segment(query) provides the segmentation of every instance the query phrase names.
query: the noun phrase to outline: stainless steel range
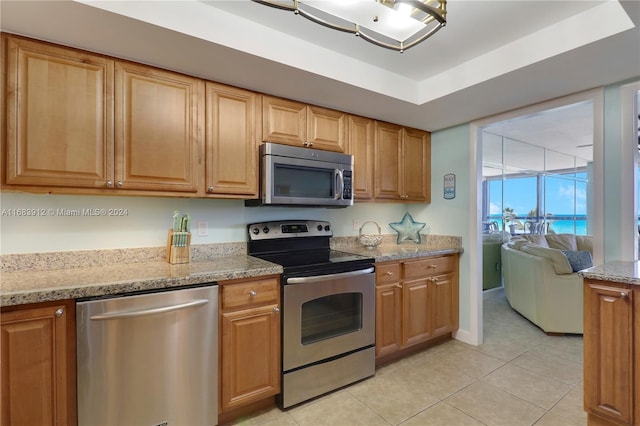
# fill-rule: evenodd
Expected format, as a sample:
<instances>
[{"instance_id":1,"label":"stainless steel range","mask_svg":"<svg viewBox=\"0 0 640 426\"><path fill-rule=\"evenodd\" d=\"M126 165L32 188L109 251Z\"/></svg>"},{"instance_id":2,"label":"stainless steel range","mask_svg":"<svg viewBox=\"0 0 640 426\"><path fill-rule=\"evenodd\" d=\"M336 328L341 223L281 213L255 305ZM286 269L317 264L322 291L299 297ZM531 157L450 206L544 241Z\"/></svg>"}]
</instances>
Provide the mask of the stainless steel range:
<instances>
[{"instance_id":1,"label":"stainless steel range","mask_svg":"<svg viewBox=\"0 0 640 426\"><path fill-rule=\"evenodd\" d=\"M282 391L279 397L280 407L286 408L373 375L375 371L375 284L374 259L358 255L330 249L330 238L333 234L330 222L305 220L256 223L248 226L248 254L283 266L282 285Z\"/></svg>"}]
</instances>

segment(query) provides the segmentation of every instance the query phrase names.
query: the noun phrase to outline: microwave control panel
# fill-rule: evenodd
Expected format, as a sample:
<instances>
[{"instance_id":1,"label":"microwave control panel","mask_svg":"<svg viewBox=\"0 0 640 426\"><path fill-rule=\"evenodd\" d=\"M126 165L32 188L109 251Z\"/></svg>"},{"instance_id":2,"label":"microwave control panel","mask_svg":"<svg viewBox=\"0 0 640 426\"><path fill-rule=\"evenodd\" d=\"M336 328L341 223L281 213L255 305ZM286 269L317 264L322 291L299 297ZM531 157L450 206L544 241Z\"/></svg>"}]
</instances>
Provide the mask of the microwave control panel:
<instances>
[{"instance_id":1,"label":"microwave control panel","mask_svg":"<svg viewBox=\"0 0 640 426\"><path fill-rule=\"evenodd\" d=\"M348 170L344 170L343 173L343 189L342 198L347 200L352 198L352 171Z\"/></svg>"}]
</instances>

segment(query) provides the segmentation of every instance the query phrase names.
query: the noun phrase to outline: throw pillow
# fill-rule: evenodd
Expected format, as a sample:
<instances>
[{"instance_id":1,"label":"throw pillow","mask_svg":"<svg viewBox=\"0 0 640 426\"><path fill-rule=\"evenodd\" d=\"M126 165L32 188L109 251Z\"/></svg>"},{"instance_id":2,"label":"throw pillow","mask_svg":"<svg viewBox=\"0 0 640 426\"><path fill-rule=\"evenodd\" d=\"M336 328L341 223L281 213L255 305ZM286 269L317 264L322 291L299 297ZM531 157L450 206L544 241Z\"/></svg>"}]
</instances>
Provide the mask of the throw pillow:
<instances>
[{"instance_id":1,"label":"throw pillow","mask_svg":"<svg viewBox=\"0 0 640 426\"><path fill-rule=\"evenodd\" d=\"M577 251L578 249L577 247L576 236L572 234L555 234L553 235L546 235L546 240L549 247L560 250L564 250Z\"/></svg>"},{"instance_id":2,"label":"throw pillow","mask_svg":"<svg viewBox=\"0 0 640 426\"><path fill-rule=\"evenodd\" d=\"M567 258L562 251L556 249L543 247L531 244L522 246L521 251L537 257L546 258L550 260L554 269L557 274L569 274L573 272L570 264Z\"/></svg>"},{"instance_id":3,"label":"throw pillow","mask_svg":"<svg viewBox=\"0 0 640 426\"><path fill-rule=\"evenodd\" d=\"M562 253L564 253L568 260L572 268L573 272L575 272L592 267L593 263L591 253L587 251L574 251L562 250Z\"/></svg>"}]
</instances>

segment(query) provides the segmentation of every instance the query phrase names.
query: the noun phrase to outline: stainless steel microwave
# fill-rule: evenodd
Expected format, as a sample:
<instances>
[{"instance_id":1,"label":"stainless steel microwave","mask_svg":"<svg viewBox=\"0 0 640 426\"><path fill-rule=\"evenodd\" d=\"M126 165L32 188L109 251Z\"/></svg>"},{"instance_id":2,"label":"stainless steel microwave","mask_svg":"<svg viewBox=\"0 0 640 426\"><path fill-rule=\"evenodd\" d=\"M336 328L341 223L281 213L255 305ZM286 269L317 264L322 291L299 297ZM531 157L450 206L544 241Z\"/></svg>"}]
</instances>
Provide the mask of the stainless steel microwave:
<instances>
[{"instance_id":1,"label":"stainless steel microwave","mask_svg":"<svg viewBox=\"0 0 640 426\"><path fill-rule=\"evenodd\" d=\"M341 207L353 206L353 193L352 189L353 175L353 156L345 154L264 142L260 147L260 199L254 200L246 200L244 204L248 206L265 205Z\"/></svg>"}]
</instances>

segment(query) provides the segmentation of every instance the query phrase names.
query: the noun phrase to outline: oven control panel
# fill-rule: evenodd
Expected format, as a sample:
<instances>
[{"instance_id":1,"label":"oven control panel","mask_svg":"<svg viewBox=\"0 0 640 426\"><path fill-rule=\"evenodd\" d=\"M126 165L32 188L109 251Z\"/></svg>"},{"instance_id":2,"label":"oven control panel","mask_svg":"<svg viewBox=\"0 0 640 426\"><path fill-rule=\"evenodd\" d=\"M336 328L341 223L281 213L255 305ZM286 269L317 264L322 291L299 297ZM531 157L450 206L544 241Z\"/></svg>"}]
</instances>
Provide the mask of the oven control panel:
<instances>
[{"instance_id":1,"label":"oven control panel","mask_svg":"<svg viewBox=\"0 0 640 426\"><path fill-rule=\"evenodd\" d=\"M274 221L258 223L248 225L248 235L250 240L261 240L281 238L290 238L313 237L321 236L324 237L331 237L333 233L330 223L325 221L301 220L287 220L285 221Z\"/></svg>"}]
</instances>

